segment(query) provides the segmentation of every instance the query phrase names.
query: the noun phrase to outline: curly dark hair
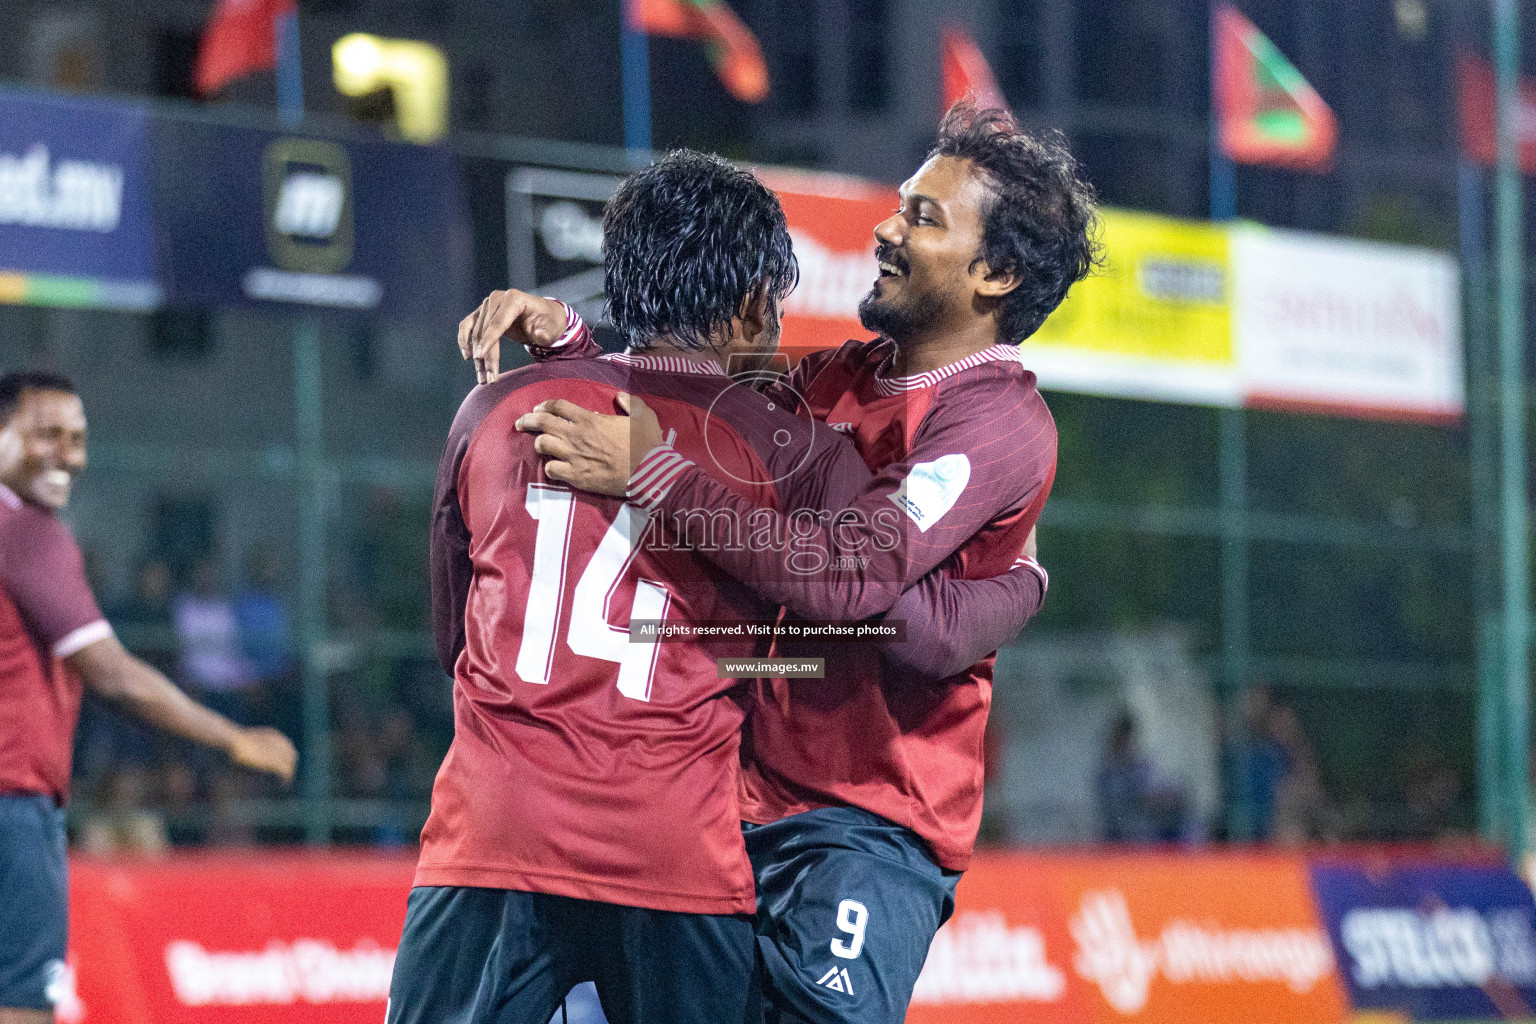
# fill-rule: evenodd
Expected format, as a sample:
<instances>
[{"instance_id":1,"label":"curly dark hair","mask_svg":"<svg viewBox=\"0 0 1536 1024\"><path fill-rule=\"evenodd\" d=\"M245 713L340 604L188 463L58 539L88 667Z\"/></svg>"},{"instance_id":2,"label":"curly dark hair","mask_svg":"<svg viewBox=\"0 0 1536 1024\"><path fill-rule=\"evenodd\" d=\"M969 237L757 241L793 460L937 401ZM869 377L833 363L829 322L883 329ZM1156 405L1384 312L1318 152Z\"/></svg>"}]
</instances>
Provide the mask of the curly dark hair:
<instances>
[{"instance_id":1,"label":"curly dark hair","mask_svg":"<svg viewBox=\"0 0 1536 1024\"><path fill-rule=\"evenodd\" d=\"M1021 274L1021 284L1002 299L999 314L1000 340L1015 344L1032 335L1065 297L1071 285L1087 276L1101 260L1097 239L1096 197L1058 131L1036 136L1024 130L1007 110L977 107L971 99L963 99L950 108L940 124L938 142L929 155L966 159L982 171L993 191L985 211L982 249L976 257L994 271L1013 271Z\"/></svg>"},{"instance_id":2,"label":"curly dark hair","mask_svg":"<svg viewBox=\"0 0 1536 1024\"><path fill-rule=\"evenodd\" d=\"M20 404L24 394L29 391L49 391L76 394L76 388L68 377L55 372L39 370L25 370L6 373L0 377L0 426L7 424Z\"/></svg>"},{"instance_id":3,"label":"curly dark hair","mask_svg":"<svg viewBox=\"0 0 1536 1024\"><path fill-rule=\"evenodd\" d=\"M646 349L658 335L669 335L678 346L697 349L709 346L711 334L739 315L743 303L762 282L767 281L771 314L796 285L799 273L782 209L776 195L751 173L716 156L680 149L626 178L608 205L603 218L606 295L609 320L627 345Z\"/></svg>"}]
</instances>

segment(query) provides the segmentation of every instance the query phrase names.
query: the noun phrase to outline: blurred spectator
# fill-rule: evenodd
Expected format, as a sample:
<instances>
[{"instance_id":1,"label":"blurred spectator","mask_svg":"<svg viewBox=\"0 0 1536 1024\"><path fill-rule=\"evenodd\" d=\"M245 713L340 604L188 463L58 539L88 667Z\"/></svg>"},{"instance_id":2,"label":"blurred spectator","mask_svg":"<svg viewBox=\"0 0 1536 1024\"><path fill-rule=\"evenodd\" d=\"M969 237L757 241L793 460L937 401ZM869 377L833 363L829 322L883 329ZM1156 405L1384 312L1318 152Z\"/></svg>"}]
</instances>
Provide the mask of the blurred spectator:
<instances>
[{"instance_id":1,"label":"blurred spectator","mask_svg":"<svg viewBox=\"0 0 1536 1024\"><path fill-rule=\"evenodd\" d=\"M423 570L426 560L427 523L430 519L430 509L423 503L407 503L394 491L381 486L368 490L353 549L353 575L375 621L384 628L405 630L422 628L426 623L430 600L427 575Z\"/></svg>"},{"instance_id":2,"label":"blurred spectator","mask_svg":"<svg viewBox=\"0 0 1536 1024\"><path fill-rule=\"evenodd\" d=\"M286 602L281 595L281 566L275 552L268 544L257 544L248 555L244 586L235 599L234 608L243 653L263 681L273 681L290 672L294 666L294 649L291 616Z\"/></svg>"},{"instance_id":3,"label":"blurred spectator","mask_svg":"<svg viewBox=\"0 0 1536 1024\"><path fill-rule=\"evenodd\" d=\"M166 819L168 836L173 845L200 844L206 840L206 828L200 820L198 800L198 779L190 764L184 758L168 759L161 764L159 782L162 811Z\"/></svg>"},{"instance_id":4,"label":"blurred spectator","mask_svg":"<svg viewBox=\"0 0 1536 1024\"><path fill-rule=\"evenodd\" d=\"M105 616L136 654L159 670L169 674L174 670L172 645L170 641L173 631L172 575L169 565L161 558L144 558L135 568L126 599L105 609Z\"/></svg>"},{"instance_id":5,"label":"blurred spectator","mask_svg":"<svg viewBox=\"0 0 1536 1024\"><path fill-rule=\"evenodd\" d=\"M239 629L232 602L220 592L217 567L211 558L204 557L193 566L191 590L178 596L174 603L175 628L180 651L180 675L184 683L195 690L199 699L215 710L239 722L249 721L249 691L260 682L256 667L243 653Z\"/></svg>"},{"instance_id":6,"label":"blurred spectator","mask_svg":"<svg viewBox=\"0 0 1536 1024\"><path fill-rule=\"evenodd\" d=\"M104 614L127 647L157 670L173 675L174 657L171 600L171 572L162 559L148 558L141 560L133 572L127 599L106 606ZM76 742L76 770L88 789L92 780L103 781L111 767L127 764L146 767L168 739L137 719L108 708L89 692L82 703Z\"/></svg>"},{"instance_id":7,"label":"blurred spectator","mask_svg":"<svg viewBox=\"0 0 1536 1024\"><path fill-rule=\"evenodd\" d=\"M164 819L146 807L147 773L140 768L124 768L109 773L101 783L98 803L79 827L78 845L85 852L96 855L156 855L164 853L170 846Z\"/></svg>"},{"instance_id":8,"label":"blurred spectator","mask_svg":"<svg viewBox=\"0 0 1536 1024\"><path fill-rule=\"evenodd\" d=\"M239 804L248 797L248 775L232 770L222 770L213 774L208 784L209 827L206 841L211 846L245 847L255 845L257 838L256 830L248 817L240 812Z\"/></svg>"},{"instance_id":9,"label":"blurred spectator","mask_svg":"<svg viewBox=\"0 0 1536 1024\"><path fill-rule=\"evenodd\" d=\"M1131 843L1175 842L1185 837L1188 799L1180 786L1158 781L1154 764L1139 746L1135 718L1128 712L1122 712L1112 723L1099 766L1096 779L1102 838L1105 842Z\"/></svg>"},{"instance_id":10,"label":"blurred spectator","mask_svg":"<svg viewBox=\"0 0 1536 1024\"><path fill-rule=\"evenodd\" d=\"M1412 841L1439 840L1463 837L1467 830L1459 820L1463 787L1461 777L1438 748L1421 743L1412 747L1404 759L1402 767L1404 819L1401 826L1399 838Z\"/></svg>"},{"instance_id":11,"label":"blurred spectator","mask_svg":"<svg viewBox=\"0 0 1536 1024\"><path fill-rule=\"evenodd\" d=\"M257 674L257 682L246 690L244 713L250 717L246 724L273 725L292 737L301 735L302 724L291 614L281 588L281 564L274 549L268 544L256 544L248 554L245 581L233 605L243 653Z\"/></svg>"},{"instance_id":12,"label":"blurred spectator","mask_svg":"<svg viewBox=\"0 0 1536 1024\"><path fill-rule=\"evenodd\" d=\"M1249 688L1243 696L1242 713L1244 733L1235 743L1232 757L1234 782L1240 791L1235 795L1245 804L1254 840L1295 845L1309 841L1338 839L1337 814L1322 784L1321 771L1313 747L1293 710L1277 702L1269 686L1261 684Z\"/></svg>"}]
</instances>

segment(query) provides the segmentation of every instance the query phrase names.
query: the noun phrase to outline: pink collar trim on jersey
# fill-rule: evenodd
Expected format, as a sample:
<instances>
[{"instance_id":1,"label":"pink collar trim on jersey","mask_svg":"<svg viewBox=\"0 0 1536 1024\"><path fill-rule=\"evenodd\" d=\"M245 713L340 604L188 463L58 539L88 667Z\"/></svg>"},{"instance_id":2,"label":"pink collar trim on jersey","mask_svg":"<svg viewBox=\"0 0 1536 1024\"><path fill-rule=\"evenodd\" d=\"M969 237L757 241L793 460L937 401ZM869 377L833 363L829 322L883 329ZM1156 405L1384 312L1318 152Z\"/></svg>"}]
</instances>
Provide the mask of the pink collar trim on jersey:
<instances>
[{"instance_id":1,"label":"pink collar trim on jersey","mask_svg":"<svg viewBox=\"0 0 1536 1024\"><path fill-rule=\"evenodd\" d=\"M711 361L672 355L643 354L624 353L603 355L602 359L639 369L672 373L688 373L722 377L727 375L717 364Z\"/></svg>"},{"instance_id":2,"label":"pink collar trim on jersey","mask_svg":"<svg viewBox=\"0 0 1536 1024\"><path fill-rule=\"evenodd\" d=\"M1015 346L998 344L936 369L905 377L887 377L883 375L890 367L895 355L895 345L875 372L875 384L877 392L887 397L933 386L956 373L993 361L1012 361L1022 363L1022 351Z\"/></svg>"},{"instance_id":3,"label":"pink collar trim on jersey","mask_svg":"<svg viewBox=\"0 0 1536 1024\"><path fill-rule=\"evenodd\" d=\"M18 509L22 507L23 503L22 499L13 491L5 485L0 484L0 500L13 509Z\"/></svg>"}]
</instances>

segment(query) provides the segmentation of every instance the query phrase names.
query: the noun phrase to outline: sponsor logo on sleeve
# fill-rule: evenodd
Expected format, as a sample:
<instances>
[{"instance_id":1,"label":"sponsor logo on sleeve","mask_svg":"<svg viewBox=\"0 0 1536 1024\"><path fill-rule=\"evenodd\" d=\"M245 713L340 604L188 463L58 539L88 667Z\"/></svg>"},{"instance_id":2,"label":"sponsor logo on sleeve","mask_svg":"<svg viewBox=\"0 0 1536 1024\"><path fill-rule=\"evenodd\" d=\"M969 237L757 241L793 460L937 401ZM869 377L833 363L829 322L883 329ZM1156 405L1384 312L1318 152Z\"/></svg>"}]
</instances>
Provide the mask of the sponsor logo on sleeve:
<instances>
[{"instance_id":1,"label":"sponsor logo on sleeve","mask_svg":"<svg viewBox=\"0 0 1536 1024\"><path fill-rule=\"evenodd\" d=\"M955 504L969 481L971 467L968 457L963 454L949 454L930 462L913 465L899 488L887 497L905 512L921 532L925 532L941 519Z\"/></svg>"}]
</instances>

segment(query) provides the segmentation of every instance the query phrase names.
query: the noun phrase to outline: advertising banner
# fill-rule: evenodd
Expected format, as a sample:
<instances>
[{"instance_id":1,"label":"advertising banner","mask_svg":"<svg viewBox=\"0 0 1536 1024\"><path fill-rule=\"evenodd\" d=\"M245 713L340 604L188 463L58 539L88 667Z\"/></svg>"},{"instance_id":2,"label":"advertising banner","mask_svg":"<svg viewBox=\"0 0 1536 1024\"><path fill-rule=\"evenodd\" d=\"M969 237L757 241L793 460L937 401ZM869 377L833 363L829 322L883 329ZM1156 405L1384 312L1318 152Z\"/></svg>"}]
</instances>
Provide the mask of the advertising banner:
<instances>
[{"instance_id":1,"label":"advertising banner","mask_svg":"<svg viewBox=\"0 0 1536 1024\"><path fill-rule=\"evenodd\" d=\"M0 90L0 302L43 305L146 309L160 302L146 160L146 112L137 106Z\"/></svg>"},{"instance_id":2,"label":"advertising banner","mask_svg":"<svg viewBox=\"0 0 1536 1024\"><path fill-rule=\"evenodd\" d=\"M1234 329L1240 341L1241 376L1249 406L1440 421L1457 420L1465 408L1458 263L1439 252L1244 225L1233 232Z\"/></svg>"},{"instance_id":3,"label":"advertising banner","mask_svg":"<svg viewBox=\"0 0 1536 1024\"><path fill-rule=\"evenodd\" d=\"M1481 1019L1529 1019L1536 1015L1536 908L1529 887L1505 866L1326 863L1313 864L1311 873L1318 903L1339 956L1341 972L1356 1010L1392 1010L1414 1021Z\"/></svg>"},{"instance_id":4,"label":"advertising banner","mask_svg":"<svg viewBox=\"0 0 1536 1024\"><path fill-rule=\"evenodd\" d=\"M911 1002L909 1024L1296 1024L1531 1019L1536 1005L1536 904L1524 882L1492 856L1428 861L1420 850L1317 857L1279 853L1035 853L978 855L959 885L955 913L934 940ZM381 1021L414 867L412 855L249 853L180 855L166 860L72 860L70 960L57 985L59 1024L319 1024ZM595 1024L596 1012L584 1008L571 1019Z\"/></svg>"},{"instance_id":5,"label":"advertising banner","mask_svg":"<svg viewBox=\"0 0 1536 1024\"><path fill-rule=\"evenodd\" d=\"M1076 286L1036 333L1021 345L1027 365L1047 388L1110 396L1228 406L1247 406L1394 419L1455 420L1465 410L1458 268L1451 256L1428 250L1242 225L1221 225L1111 209L1100 211L1104 266ZM800 348L826 347L871 334L858 323L857 305L874 280L873 230L899 203L893 190L854 179L771 170L759 172L781 197L801 268L800 285L785 303L785 345Z\"/></svg>"},{"instance_id":6,"label":"advertising banner","mask_svg":"<svg viewBox=\"0 0 1536 1024\"><path fill-rule=\"evenodd\" d=\"M171 860L118 863L76 859L71 864L71 945L62 1001L56 1010L59 1024L277 1024L378 1024L382 1019L415 863L414 857L273 855L253 853L180 857Z\"/></svg>"},{"instance_id":7,"label":"advertising banner","mask_svg":"<svg viewBox=\"0 0 1536 1024\"><path fill-rule=\"evenodd\" d=\"M1231 270L1227 229L1212 224L1106 209L1101 214L1101 238L1105 260L1103 267L1073 288L1064 302L1022 346L1026 365L1037 372L1042 386L1089 393L1221 405L1240 405L1241 395L1229 302Z\"/></svg>"},{"instance_id":8,"label":"advertising banner","mask_svg":"<svg viewBox=\"0 0 1536 1024\"><path fill-rule=\"evenodd\" d=\"M589 324L601 324L604 315L603 208L622 180L617 176L541 168L516 168L506 175L508 278L513 287L560 299L575 308ZM612 338L600 336L600 340L615 348Z\"/></svg>"},{"instance_id":9,"label":"advertising banner","mask_svg":"<svg viewBox=\"0 0 1536 1024\"><path fill-rule=\"evenodd\" d=\"M784 345L800 350L838 346L850 339L868 339L874 335L859 323L858 305L878 276L873 229L895 211L900 203L894 188L851 178L777 170L759 170L760 176L777 192L783 206L800 271L799 284L784 305Z\"/></svg>"},{"instance_id":10,"label":"advertising banner","mask_svg":"<svg viewBox=\"0 0 1536 1024\"><path fill-rule=\"evenodd\" d=\"M1318 1024L1344 1020L1348 1014L1328 937L1314 908L1303 863L1294 857L1254 855L1150 855L993 857L977 863L961 882L955 915L936 938L916 990L909 1020L914 1024L963 1024L999 1021L1176 1024L1255 1024L1287 1022Z\"/></svg>"},{"instance_id":11,"label":"advertising banner","mask_svg":"<svg viewBox=\"0 0 1536 1024\"><path fill-rule=\"evenodd\" d=\"M326 140L216 125L160 121L154 125L155 203L164 243L167 296L171 303L200 305L275 304L380 313L402 317L459 319L467 305L469 240L457 166L446 150L390 143Z\"/></svg>"}]
</instances>

